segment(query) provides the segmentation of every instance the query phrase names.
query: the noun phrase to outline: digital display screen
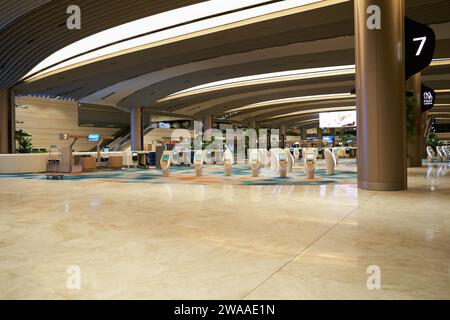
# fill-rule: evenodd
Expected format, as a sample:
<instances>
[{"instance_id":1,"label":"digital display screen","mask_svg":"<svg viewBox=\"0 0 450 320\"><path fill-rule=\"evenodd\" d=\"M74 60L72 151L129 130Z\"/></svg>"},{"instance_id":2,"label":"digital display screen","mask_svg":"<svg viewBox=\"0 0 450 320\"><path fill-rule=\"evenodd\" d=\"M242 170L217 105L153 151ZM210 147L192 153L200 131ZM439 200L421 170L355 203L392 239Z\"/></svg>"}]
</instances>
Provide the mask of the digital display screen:
<instances>
[{"instance_id":1,"label":"digital display screen","mask_svg":"<svg viewBox=\"0 0 450 320\"><path fill-rule=\"evenodd\" d=\"M315 157L314 154L310 153L308 154L306 154L306 160L314 160Z\"/></svg>"},{"instance_id":2,"label":"digital display screen","mask_svg":"<svg viewBox=\"0 0 450 320\"><path fill-rule=\"evenodd\" d=\"M323 138L323 142L324 141L330 144L332 144L334 141L334 136L323 136L322 140Z\"/></svg>"},{"instance_id":3,"label":"digital display screen","mask_svg":"<svg viewBox=\"0 0 450 320\"><path fill-rule=\"evenodd\" d=\"M165 129L169 129L170 127L170 123L159 122L158 125L159 128Z\"/></svg>"},{"instance_id":4,"label":"digital display screen","mask_svg":"<svg viewBox=\"0 0 450 320\"><path fill-rule=\"evenodd\" d=\"M169 160L170 157L169 154L163 154L162 156L162 160Z\"/></svg>"},{"instance_id":5,"label":"digital display screen","mask_svg":"<svg viewBox=\"0 0 450 320\"><path fill-rule=\"evenodd\" d=\"M110 150L110 148L108 147L104 147L103 150L105 152L109 152Z\"/></svg>"},{"instance_id":6,"label":"digital display screen","mask_svg":"<svg viewBox=\"0 0 450 320\"><path fill-rule=\"evenodd\" d=\"M194 156L194 160L202 160L203 159L203 155L201 154L195 154Z\"/></svg>"},{"instance_id":7,"label":"digital display screen","mask_svg":"<svg viewBox=\"0 0 450 320\"><path fill-rule=\"evenodd\" d=\"M319 114L319 124L321 128L331 128L350 127L354 127L357 125L356 118L356 111L342 111L340 112L327 112Z\"/></svg>"},{"instance_id":8,"label":"digital display screen","mask_svg":"<svg viewBox=\"0 0 450 320\"><path fill-rule=\"evenodd\" d=\"M285 153L280 153L279 155L279 159L282 160L286 160L287 158L287 154Z\"/></svg>"},{"instance_id":9,"label":"digital display screen","mask_svg":"<svg viewBox=\"0 0 450 320\"><path fill-rule=\"evenodd\" d=\"M87 140L90 141L99 141L100 137L100 135L98 134L88 134Z\"/></svg>"}]
</instances>

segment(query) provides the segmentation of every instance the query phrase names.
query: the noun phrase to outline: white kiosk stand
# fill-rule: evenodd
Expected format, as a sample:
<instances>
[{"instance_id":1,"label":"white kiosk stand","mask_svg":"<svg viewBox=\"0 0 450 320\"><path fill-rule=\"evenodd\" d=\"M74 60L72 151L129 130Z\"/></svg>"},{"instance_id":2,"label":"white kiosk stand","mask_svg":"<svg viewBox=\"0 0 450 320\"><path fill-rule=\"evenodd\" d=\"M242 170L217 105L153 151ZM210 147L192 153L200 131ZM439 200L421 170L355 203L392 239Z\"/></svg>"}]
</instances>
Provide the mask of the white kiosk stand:
<instances>
[{"instance_id":1,"label":"white kiosk stand","mask_svg":"<svg viewBox=\"0 0 450 320\"><path fill-rule=\"evenodd\" d=\"M203 154L204 154L202 150L199 150L195 152L194 157L194 164L196 176L198 177L202 176L203 160Z\"/></svg>"},{"instance_id":2,"label":"white kiosk stand","mask_svg":"<svg viewBox=\"0 0 450 320\"><path fill-rule=\"evenodd\" d=\"M316 153L313 151L307 151L309 152L305 152L305 172L307 176L308 179L313 179L315 174L316 160Z\"/></svg>"},{"instance_id":3,"label":"white kiosk stand","mask_svg":"<svg viewBox=\"0 0 450 320\"><path fill-rule=\"evenodd\" d=\"M293 166L295 161L294 157L291 153L289 148L285 148L284 151L286 152L288 163L287 171L290 173L293 171Z\"/></svg>"},{"instance_id":4,"label":"white kiosk stand","mask_svg":"<svg viewBox=\"0 0 450 320\"><path fill-rule=\"evenodd\" d=\"M294 160L299 160L300 154L299 148L294 148Z\"/></svg>"},{"instance_id":5,"label":"white kiosk stand","mask_svg":"<svg viewBox=\"0 0 450 320\"><path fill-rule=\"evenodd\" d=\"M178 165L180 161L179 152L178 150L172 150L171 164L172 163L174 165Z\"/></svg>"},{"instance_id":6,"label":"white kiosk stand","mask_svg":"<svg viewBox=\"0 0 450 320\"><path fill-rule=\"evenodd\" d=\"M333 175L334 173L335 168L336 164L336 160L334 154L330 149L326 148L325 150L324 148L324 153L326 164L326 175Z\"/></svg>"},{"instance_id":7,"label":"white kiosk stand","mask_svg":"<svg viewBox=\"0 0 450 320\"><path fill-rule=\"evenodd\" d=\"M259 151L257 150L253 150L250 155L249 162L251 167L252 173L252 177L258 177L259 173L260 163L259 155Z\"/></svg>"},{"instance_id":8,"label":"white kiosk stand","mask_svg":"<svg viewBox=\"0 0 450 320\"><path fill-rule=\"evenodd\" d=\"M287 176L288 164L288 157L287 153L283 150L281 150L278 154L278 159L280 176L281 178L285 178Z\"/></svg>"},{"instance_id":9,"label":"white kiosk stand","mask_svg":"<svg viewBox=\"0 0 450 320\"><path fill-rule=\"evenodd\" d=\"M223 157L224 168L225 176L231 176L231 171L233 163L233 154L229 149L225 150Z\"/></svg>"},{"instance_id":10,"label":"white kiosk stand","mask_svg":"<svg viewBox=\"0 0 450 320\"><path fill-rule=\"evenodd\" d=\"M204 160L205 164L211 165L213 162L212 151L210 150L204 150Z\"/></svg>"},{"instance_id":11,"label":"white kiosk stand","mask_svg":"<svg viewBox=\"0 0 450 320\"><path fill-rule=\"evenodd\" d=\"M164 178L169 176L169 171L171 163L171 152L169 151L164 151L161 157L160 162L160 163L163 173Z\"/></svg>"}]
</instances>

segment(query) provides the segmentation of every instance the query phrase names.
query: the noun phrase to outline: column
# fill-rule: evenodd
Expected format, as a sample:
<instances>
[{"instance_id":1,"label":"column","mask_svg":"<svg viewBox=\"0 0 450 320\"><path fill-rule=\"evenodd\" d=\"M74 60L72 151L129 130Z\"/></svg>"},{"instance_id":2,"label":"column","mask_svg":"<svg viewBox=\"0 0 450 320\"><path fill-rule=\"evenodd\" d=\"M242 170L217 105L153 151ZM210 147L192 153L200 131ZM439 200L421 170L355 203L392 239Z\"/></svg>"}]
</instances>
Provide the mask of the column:
<instances>
[{"instance_id":1,"label":"column","mask_svg":"<svg viewBox=\"0 0 450 320\"><path fill-rule=\"evenodd\" d=\"M307 130L306 128L302 128L301 131L301 137L302 141L306 141L307 139Z\"/></svg>"},{"instance_id":2,"label":"column","mask_svg":"<svg viewBox=\"0 0 450 320\"><path fill-rule=\"evenodd\" d=\"M4 154L11 153L15 153L16 149L15 140L15 129L16 131L15 123L15 101L14 92L10 89L0 89L0 153Z\"/></svg>"},{"instance_id":3,"label":"column","mask_svg":"<svg viewBox=\"0 0 450 320\"><path fill-rule=\"evenodd\" d=\"M322 128L318 127L317 130L317 140L321 141L323 139Z\"/></svg>"},{"instance_id":4,"label":"column","mask_svg":"<svg viewBox=\"0 0 450 320\"><path fill-rule=\"evenodd\" d=\"M388 191L393 190L403 190L407 188L406 153L406 120L404 38L404 0L354 0L355 29L356 84L358 125L357 130L358 152L357 162L358 170L358 186L363 189ZM381 10L381 29L368 29L367 20L371 16L367 12L369 5L377 5Z\"/></svg>"},{"instance_id":5,"label":"column","mask_svg":"<svg viewBox=\"0 0 450 320\"><path fill-rule=\"evenodd\" d=\"M281 125L279 129L279 142L280 148L284 149L285 148L286 134L286 127L285 125Z\"/></svg>"},{"instance_id":6,"label":"column","mask_svg":"<svg viewBox=\"0 0 450 320\"><path fill-rule=\"evenodd\" d=\"M141 107L132 107L131 110L131 150L134 151L142 151L143 149L143 108Z\"/></svg>"},{"instance_id":7,"label":"column","mask_svg":"<svg viewBox=\"0 0 450 320\"><path fill-rule=\"evenodd\" d=\"M407 90L413 93L413 108L412 112L413 128L413 132L409 132L407 129L407 145L408 167L422 167L422 152L421 125L422 120L421 117L421 74L417 73L410 78L406 83Z\"/></svg>"},{"instance_id":8,"label":"column","mask_svg":"<svg viewBox=\"0 0 450 320\"><path fill-rule=\"evenodd\" d=\"M210 132L207 134L205 134L207 130L212 129L213 127L213 116L211 115L207 115L203 117L203 129L204 137L205 141L210 141L211 137L211 132Z\"/></svg>"}]
</instances>

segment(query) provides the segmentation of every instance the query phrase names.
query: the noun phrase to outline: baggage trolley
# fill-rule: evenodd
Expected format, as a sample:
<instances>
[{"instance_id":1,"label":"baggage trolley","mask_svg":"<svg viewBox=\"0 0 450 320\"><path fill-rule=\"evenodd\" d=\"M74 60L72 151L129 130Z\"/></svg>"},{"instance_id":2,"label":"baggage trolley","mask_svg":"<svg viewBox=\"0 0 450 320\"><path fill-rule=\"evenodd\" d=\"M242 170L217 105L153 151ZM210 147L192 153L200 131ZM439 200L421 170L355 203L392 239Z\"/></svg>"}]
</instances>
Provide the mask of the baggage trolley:
<instances>
[{"instance_id":1,"label":"baggage trolley","mask_svg":"<svg viewBox=\"0 0 450 320\"><path fill-rule=\"evenodd\" d=\"M49 154L47 159L46 172L46 176L48 180L51 176L54 179L63 179L64 175L63 168L63 161L61 151L61 149L55 146L51 146L49 150Z\"/></svg>"}]
</instances>

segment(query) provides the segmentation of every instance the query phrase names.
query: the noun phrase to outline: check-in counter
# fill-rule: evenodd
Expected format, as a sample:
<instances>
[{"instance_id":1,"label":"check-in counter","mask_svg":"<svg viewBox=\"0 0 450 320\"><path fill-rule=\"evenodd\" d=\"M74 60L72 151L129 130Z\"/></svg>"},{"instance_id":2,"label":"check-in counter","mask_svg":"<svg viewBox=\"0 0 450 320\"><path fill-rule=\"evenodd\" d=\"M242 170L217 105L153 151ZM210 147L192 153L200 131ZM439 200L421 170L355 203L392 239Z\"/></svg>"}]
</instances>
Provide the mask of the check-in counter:
<instances>
[{"instance_id":1,"label":"check-in counter","mask_svg":"<svg viewBox=\"0 0 450 320\"><path fill-rule=\"evenodd\" d=\"M116 170L121 169L123 165L123 156L110 156L108 160L107 165L108 167Z\"/></svg>"},{"instance_id":2,"label":"check-in counter","mask_svg":"<svg viewBox=\"0 0 450 320\"><path fill-rule=\"evenodd\" d=\"M18 153L14 154L0 154L0 174L25 173L41 173L46 172L46 168L48 153L31 153L21 154ZM74 173L84 171L91 171L95 170L97 165L96 160L97 152L73 152L72 163L72 172ZM108 167L115 169L121 169L123 162L122 152L101 152L101 157L109 158L107 162Z\"/></svg>"},{"instance_id":3,"label":"check-in counter","mask_svg":"<svg viewBox=\"0 0 450 320\"><path fill-rule=\"evenodd\" d=\"M85 156L80 158L81 162L82 170L84 172L91 172L96 170L96 158L89 156Z\"/></svg>"},{"instance_id":4,"label":"check-in counter","mask_svg":"<svg viewBox=\"0 0 450 320\"><path fill-rule=\"evenodd\" d=\"M0 154L0 174L21 173L40 173L46 171L46 165L48 153L29 153L25 154Z\"/></svg>"}]
</instances>

